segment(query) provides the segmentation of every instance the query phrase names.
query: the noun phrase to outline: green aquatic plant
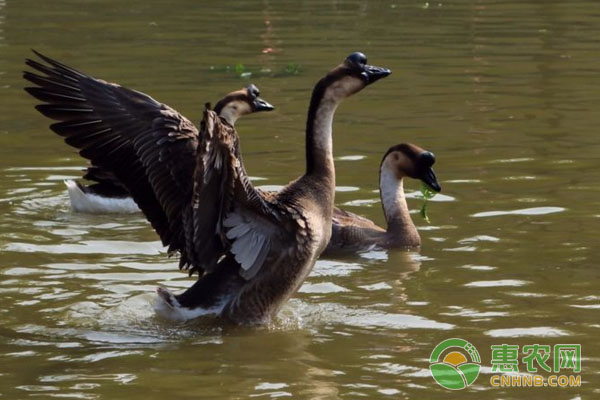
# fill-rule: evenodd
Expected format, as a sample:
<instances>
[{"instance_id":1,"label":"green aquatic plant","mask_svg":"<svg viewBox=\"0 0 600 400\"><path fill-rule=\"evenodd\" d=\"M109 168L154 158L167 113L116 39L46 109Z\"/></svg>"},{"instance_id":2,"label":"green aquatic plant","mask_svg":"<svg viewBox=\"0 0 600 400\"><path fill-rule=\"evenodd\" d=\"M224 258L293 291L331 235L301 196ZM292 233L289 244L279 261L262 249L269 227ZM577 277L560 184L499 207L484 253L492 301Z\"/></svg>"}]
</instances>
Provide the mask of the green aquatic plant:
<instances>
[{"instance_id":1,"label":"green aquatic plant","mask_svg":"<svg viewBox=\"0 0 600 400\"><path fill-rule=\"evenodd\" d=\"M421 182L421 186L420 190L424 200L420 210L420 214L423 219L428 223L431 223L429 218L427 214L427 204L428 200L432 199L437 193L431 188L426 184L423 182Z\"/></svg>"},{"instance_id":2,"label":"green aquatic plant","mask_svg":"<svg viewBox=\"0 0 600 400\"><path fill-rule=\"evenodd\" d=\"M245 66L241 63L237 63L235 66L235 71L238 76L241 76L245 71Z\"/></svg>"},{"instance_id":3,"label":"green aquatic plant","mask_svg":"<svg viewBox=\"0 0 600 400\"><path fill-rule=\"evenodd\" d=\"M264 67L260 69L254 69L246 67L243 63L240 62L232 66L228 65L222 66L210 66L208 71L220 73L234 73L239 78L244 79L248 79L254 76L264 76L277 77L293 75L294 76L300 75L301 71L300 64L293 62L291 62L276 70Z\"/></svg>"},{"instance_id":4,"label":"green aquatic plant","mask_svg":"<svg viewBox=\"0 0 600 400\"><path fill-rule=\"evenodd\" d=\"M284 70L285 73L289 75L299 75L300 71L300 65L292 62L287 64Z\"/></svg>"}]
</instances>

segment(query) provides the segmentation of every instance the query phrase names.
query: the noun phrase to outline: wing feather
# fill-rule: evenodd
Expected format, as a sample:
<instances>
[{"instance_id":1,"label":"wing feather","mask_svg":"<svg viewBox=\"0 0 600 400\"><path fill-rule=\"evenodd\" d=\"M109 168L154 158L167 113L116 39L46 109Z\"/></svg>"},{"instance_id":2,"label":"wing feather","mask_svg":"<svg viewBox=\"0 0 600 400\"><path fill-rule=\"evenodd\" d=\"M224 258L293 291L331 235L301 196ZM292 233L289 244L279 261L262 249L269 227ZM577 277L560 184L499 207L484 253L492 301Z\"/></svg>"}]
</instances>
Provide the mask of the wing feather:
<instances>
[{"instance_id":1,"label":"wing feather","mask_svg":"<svg viewBox=\"0 0 600 400\"><path fill-rule=\"evenodd\" d=\"M307 238L310 232L301 213L294 211L293 206L279 204L277 195L266 194L254 189L244 169L239 150L239 142L236 131L211 111L206 111L199 131L186 119L174 110L143 93L91 77L36 52L47 65L31 60L25 62L43 76L26 71L23 77L37 86L25 89L33 96L45 103L36 108L47 117L60 121L51 125L51 129L64 138L68 144L80 150L80 154L91 161L92 166L111 175L126 188L170 250L181 252L180 267L201 273L215 269L221 257L231 252L240 265L240 275L246 279L252 279L270 259L281 259L282 254L297 258L297 237Z\"/></svg>"},{"instance_id":2,"label":"wing feather","mask_svg":"<svg viewBox=\"0 0 600 400\"><path fill-rule=\"evenodd\" d=\"M190 205L193 188L193 175L196 161L195 156L198 139L198 131L191 122L169 107L158 102L144 93L94 78L36 52L34 52L44 63L28 59L25 63L37 72L24 72L23 77L36 86L24 89L31 95L44 103L35 107L39 112L48 117L60 121L51 125L53 131L64 138L66 143L80 150L80 154L91 161L93 168L100 169L124 186L139 206L170 251L185 251L185 246L182 211Z\"/></svg>"},{"instance_id":3,"label":"wing feather","mask_svg":"<svg viewBox=\"0 0 600 400\"><path fill-rule=\"evenodd\" d=\"M211 111L206 111L200 133L201 141L198 147L198 160L196 169L192 220L187 230L191 232L193 244L186 247L194 250L188 255L190 262L194 269L210 271L217 267L219 258L231 252L240 267L239 272L246 281L254 278L268 259L274 259L282 253L294 253L296 244L296 233L300 230L307 233L307 223L297 224L298 213L292 214L289 207L278 204L276 195L266 195L253 187L243 166L239 150L238 136L234 129L223 122Z\"/></svg>"}]
</instances>

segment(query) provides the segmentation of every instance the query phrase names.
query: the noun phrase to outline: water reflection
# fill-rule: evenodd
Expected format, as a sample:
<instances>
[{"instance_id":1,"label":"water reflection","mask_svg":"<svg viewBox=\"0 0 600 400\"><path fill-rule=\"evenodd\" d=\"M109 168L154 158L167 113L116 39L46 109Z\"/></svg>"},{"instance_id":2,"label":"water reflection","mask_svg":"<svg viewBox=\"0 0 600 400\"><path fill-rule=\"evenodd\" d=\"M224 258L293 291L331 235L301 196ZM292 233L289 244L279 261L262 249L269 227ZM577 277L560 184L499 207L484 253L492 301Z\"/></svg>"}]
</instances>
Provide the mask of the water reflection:
<instances>
[{"instance_id":1,"label":"water reflection","mask_svg":"<svg viewBox=\"0 0 600 400\"><path fill-rule=\"evenodd\" d=\"M3 11L3 10L6 5L6 0L0 0L0 47L1 47L5 46L4 41L4 32L3 25L5 17ZM1 75L5 72L0 72Z\"/></svg>"},{"instance_id":2,"label":"water reflection","mask_svg":"<svg viewBox=\"0 0 600 400\"><path fill-rule=\"evenodd\" d=\"M385 328L392 329L435 329L446 330L454 328L453 324L443 323L407 313L405 305L410 299L405 286L407 280L420 269L423 258L416 253L396 251L367 251L361 255L366 261L363 268L360 264L341 261L319 260L310 278L300 289L300 293L311 295L311 305L301 305L296 301L292 301L295 307L302 310L300 315L305 327L315 323L335 324L342 323L360 328L371 329ZM386 269L383 274L375 274L362 284L353 283L352 286L344 287L322 279L329 277L345 277L353 274L357 270L372 268L373 264ZM332 293L349 293L348 296L375 301L368 307L351 307L341 304L328 302L326 295Z\"/></svg>"}]
</instances>

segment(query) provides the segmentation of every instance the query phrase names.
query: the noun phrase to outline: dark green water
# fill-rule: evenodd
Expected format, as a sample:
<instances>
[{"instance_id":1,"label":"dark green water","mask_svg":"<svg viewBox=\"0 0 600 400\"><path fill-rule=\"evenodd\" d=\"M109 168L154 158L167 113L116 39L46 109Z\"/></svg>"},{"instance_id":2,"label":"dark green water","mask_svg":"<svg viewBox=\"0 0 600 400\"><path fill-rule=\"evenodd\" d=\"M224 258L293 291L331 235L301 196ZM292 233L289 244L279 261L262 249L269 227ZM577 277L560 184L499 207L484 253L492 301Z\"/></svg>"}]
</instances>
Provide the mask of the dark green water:
<instances>
[{"instance_id":1,"label":"dark green water","mask_svg":"<svg viewBox=\"0 0 600 400\"><path fill-rule=\"evenodd\" d=\"M264 2L52 1L0 0L0 398L12 399L61 397L91 399L294 397L316 399L345 398L503 398L590 399L600 395L600 307L598 257L600 173L598 167L600 3L593 1L490 1ZM377 166L387 147L408 140L436 153L436 169L444 190L429 206L430 226L414 215L424 241L420 253L368 252L358 257L320 260L304 286L269 329L230 328L195 322L179 325L156 319L151 306L154 288L160 284L179 291L193 282L166 257L153 231L141 216L89 216L70 213L63 178L77 178L85 162L48 129L48 121L35 112L20 75L32 47L98 77L144 91L198 122L203 104L253 81L264 98L278 107L274 113L251 116L238 123L247 171L265 185L284 185L302 171L305 115L312 84L353 50L365 51L371 63L391 68L395 73L342 104L335 118L334 137L338 185L336 203L383 223L377 192ZM491 386L491 345L570 344L582 345L581 387L566 388L497 388ZM479 350L484 368L473 386L456 394L438 386L429 374L429 357L436 344L449 337L465 338ZM252 76L241 79L234 69L240 63ZM416 212L421 203L414 193L408 201ZM406 184L411 193L419 188L415 181Z\"/></svg>"}]
</instances>

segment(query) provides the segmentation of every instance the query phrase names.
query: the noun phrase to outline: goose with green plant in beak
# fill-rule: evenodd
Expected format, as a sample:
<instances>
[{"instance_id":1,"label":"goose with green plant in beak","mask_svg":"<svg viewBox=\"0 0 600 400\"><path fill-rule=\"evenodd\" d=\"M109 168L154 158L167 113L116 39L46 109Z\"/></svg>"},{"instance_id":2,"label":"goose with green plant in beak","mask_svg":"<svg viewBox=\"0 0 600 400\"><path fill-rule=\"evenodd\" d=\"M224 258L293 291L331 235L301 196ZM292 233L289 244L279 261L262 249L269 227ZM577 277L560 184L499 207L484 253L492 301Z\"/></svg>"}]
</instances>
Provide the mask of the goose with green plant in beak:
<instances>
[{"instance_id":1,"label":"goose with green plant in beak","mask_svg":"<svg viewBox=\"0 0 600 400\"><path fill-rule=\"evenodd\" d=\"M353 53L316 84L311 98L306 127L306 172L277 193L268 194L253 188L242 162L238 136L232 124L207 107L199 130L176 111L142 93L92 78L60 63L38 54L50 67L28 59L28 64L47 76L25 72L24 77L38 86L27 91L46 103L36 107L43 115L61 121L50 126L95 166L113 174L131 195L171 253L180 252L180 268L199 273L199 279L184 293L176 295L163 288L157 288L156 311L171 318L187 319L210 313L240 324L267 324L281 307L300 287L330 240L335 186L335 172L333 160L332 123L337 106L346 98L391 73L388 69L370 66L363 53Z\"/></svg>"},{"instance_id":2,"label":"goose with green plant in beak","mask_svg":"<svg viewBox=\"0 0 600 400\"><path fill-rule=\"evenodd\" d=\"M407 143L403 143L389 148L382 159L380 166L380 177L379 181L381 201L387 225L387 229L382 228L369 219L335 207L332 222L332 236L324 254L333 255L338 253L362 251L373 248L412 248L420 246L421 239L417 229L411 218L405 196L403 182L406 177L419 180L436 192L442 191L432 167L435 162L434 154L415 145Z\"/></svg>"}]
</instances>

